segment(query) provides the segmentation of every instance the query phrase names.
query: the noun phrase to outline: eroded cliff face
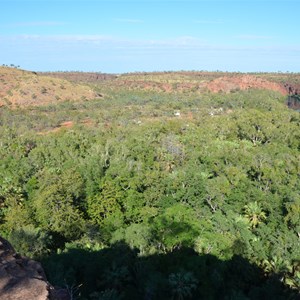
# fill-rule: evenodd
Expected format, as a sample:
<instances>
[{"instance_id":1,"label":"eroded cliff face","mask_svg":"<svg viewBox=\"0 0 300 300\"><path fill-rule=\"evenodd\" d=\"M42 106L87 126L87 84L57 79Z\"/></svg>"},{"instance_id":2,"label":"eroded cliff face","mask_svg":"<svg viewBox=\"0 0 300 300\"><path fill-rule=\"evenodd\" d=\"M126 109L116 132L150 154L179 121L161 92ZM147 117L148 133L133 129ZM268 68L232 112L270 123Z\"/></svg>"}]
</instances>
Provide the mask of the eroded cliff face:
<instances>
[{"instance_id":1,"label":"eroded cliff face","mask_svg":"<svg viewBox=\"0 0 300 300\"><path fill-rule=\"evenodd\" d=\"M47 280L41 264L33 260L23 257L16 253L12 246L4 239L0 237L0 300L66 300L70 299L66 290L55 290Z\"/></svg>"},{"instance_id":2,"label":"eroded cliff face","mask_svg":"<svg viewBox=\"0 0 300 300\"><path fill-rule=\"evenodd\" d=\"M256 76L250 75L240 75L238 76L223 76L211 81L207 85L208 90L215 93L222 92L229 93L230 91L237 90L257 89L261 89L272 90L280 93L283 95L287 94L286 88L278 83L267 80Z\"/></svg>"}]
</instances>

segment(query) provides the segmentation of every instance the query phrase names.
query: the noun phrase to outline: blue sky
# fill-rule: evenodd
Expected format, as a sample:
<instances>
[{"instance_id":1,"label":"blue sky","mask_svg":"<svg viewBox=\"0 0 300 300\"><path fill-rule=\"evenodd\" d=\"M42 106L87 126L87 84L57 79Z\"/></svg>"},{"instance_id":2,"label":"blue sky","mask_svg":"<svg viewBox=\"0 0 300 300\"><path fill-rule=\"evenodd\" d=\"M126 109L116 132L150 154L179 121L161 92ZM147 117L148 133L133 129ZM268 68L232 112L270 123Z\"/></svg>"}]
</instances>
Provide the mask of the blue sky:
<instances>
[{"instance_id":1,"label":"blue sky","mask_svg":"<svg viewBox=\"0 0 300 300\"><path fill-rule=\"evenodd\" d=\"M127 1L123 0L37 0L33 1L21 0L0 0L1 17L0 22L0 64L15 64L24 69L39 71L62 71L67 70L118 73L140 71L213 70L248 72L259 71L300 72L300 0L200 0L196 1L154 0Z\"/></svg>"}]
</instances>

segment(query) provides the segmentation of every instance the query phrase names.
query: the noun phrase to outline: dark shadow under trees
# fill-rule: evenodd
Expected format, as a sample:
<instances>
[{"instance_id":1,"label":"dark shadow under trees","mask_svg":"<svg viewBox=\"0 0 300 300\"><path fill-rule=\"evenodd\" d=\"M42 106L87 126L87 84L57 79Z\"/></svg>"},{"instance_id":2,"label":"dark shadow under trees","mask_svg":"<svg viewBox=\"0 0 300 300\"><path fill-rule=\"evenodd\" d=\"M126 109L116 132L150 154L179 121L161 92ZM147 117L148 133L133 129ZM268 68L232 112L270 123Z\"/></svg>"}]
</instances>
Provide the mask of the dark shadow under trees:
<instances>
[{"instance_id":1,"label":"dark shadow under trees","mask_svg":"<svg viewBox=\"0 0 300 300\"><path fill-rule=\"evenodd\" d=\"M71 249L66 253L53 255L43 260L43 264L49 280L53 285L62 286L67 286L77 299L125 299L137 300L164 299L252 299L258 300L275 299L297 299L297 292L284 286L280 280L280 274L265 274L263 270L254 265L239 255L234 255L231 260L223 261L212 255L208 254L200 255L191 248L183 247L166 254L158 254L142 257L138 255L138 251L123 243L116 243L110 247L97 251L91 251L79 249Z\"/></svg>"}]
</instances>

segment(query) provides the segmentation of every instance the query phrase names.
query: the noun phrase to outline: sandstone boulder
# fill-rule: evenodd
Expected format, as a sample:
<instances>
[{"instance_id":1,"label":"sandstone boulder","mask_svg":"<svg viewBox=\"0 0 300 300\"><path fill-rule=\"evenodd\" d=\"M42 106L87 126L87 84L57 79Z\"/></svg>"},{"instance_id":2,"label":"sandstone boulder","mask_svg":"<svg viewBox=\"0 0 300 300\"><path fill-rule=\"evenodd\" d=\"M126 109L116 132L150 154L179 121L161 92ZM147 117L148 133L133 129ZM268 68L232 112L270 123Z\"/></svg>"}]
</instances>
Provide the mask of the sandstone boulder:
<instances>
[{"instance_id":1,"label":"sandstone boulder","mask_svg":"<svg viewBox=\"0 0 300 300\"><path fill-rule=\"evenodd\" d=\"M0 300L66 300L70 298L67 294L56 291L47 280L41 264L35 261L21 256L15 252L15 251L8 241L0 237Z\"/></svg>"}]
</instances>

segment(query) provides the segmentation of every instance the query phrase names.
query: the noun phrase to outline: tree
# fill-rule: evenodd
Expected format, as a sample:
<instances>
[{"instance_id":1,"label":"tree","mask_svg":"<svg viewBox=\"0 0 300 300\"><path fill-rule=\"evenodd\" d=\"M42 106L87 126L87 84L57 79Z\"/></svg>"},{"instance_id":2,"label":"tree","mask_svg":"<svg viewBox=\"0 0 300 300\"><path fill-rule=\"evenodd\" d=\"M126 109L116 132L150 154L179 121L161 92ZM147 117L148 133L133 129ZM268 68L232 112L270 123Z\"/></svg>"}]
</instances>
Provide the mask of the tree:
<instances>
[{"instance_id":1,"label":"tree","mask_svg":"<svg viewBox=\"0 0 300 300\"><path fill-rule=\"evenodd\" d=\"M245 205L244 210L244 214L247 219L248 219L250 224L252 228L255 228L266 219L266 215L261 206L257 201Z\"/></svg>"},{"instance_id":2,"label":"tree","mask_svg":"<svg viewBox=\"0 0 300 300\"><path fill-rule=\"evenodd\" d=\"M35 219L41 228L59 233L69 239L79 237L83 229L84 222L82 213L79 208L82 188L82 180L79 174L70 169L67 172L60 175L55 172L54 173L48 170L44 172L43 176L40 177L39 183L40 187L34 194L31 205Z\"/></svg>"},{"instance_id":3,"label":"tree","mask_svg":"<svg viewBox=\"0 0 300 300\"><path fill-rule=\"evenodd\" d=\"M10 241L14 246L17 252L28 257L38 259L45 255L47 255L49 252L51 244L51 236L45 231L39 228L36 228L32 225L28 225L18 229L18 228L12 231L9 236Z\"/></svg>"},{"instance_id":4,"label":"tree","mask_svg":"<svg viewBox=\"0 0 300 300\"><path fill-rule=\"evenodd\" d=\"M168 208L160 215L154 219L150 225L152 229L153 238L153 242L156 246L157 250L164 252L168 252L186 246L192 246L195 238L200 231L201 224L199 224L199 221L194 211L189 207L185 205L181 204L177 204Z\"/></svg>"},{"instance_id":5,"label":"tree","mask_svg":"<svg viewBox=\"0 0 300 300\"><path fill-rule=\"evenodd\" d=\"M191 298L194 290L196 290L198 281L197 280L194 276L192 272L187 272L183 270L181 271L176 273L172 273L169 275L168 282L170 286L172 295L172 299L177 300L183 300L189 298Z\"/></svg>"},{"instance_id":6,"label":"tree","mask_svg":"<svg viewBox=\"0 0 300 300\"><path fill-rule=\"evenodd\" d=\"M284 217L285 220L288 224L290 228L294 229L297 234L297 235L300 239L300 198L297 194L291 193L290 197L292 198L292 201L285 203L285 205L287 212L285 218Z\"/></svg>"},{"instance_id":7,"label":"tree","mask_svg":"<svg viewBox=\"0 0 300 300\"><path fill-rule=\"evenodd\" d=\"M114 217L118 217L119 222L115 218L116 224L122 222L122 218L121 209L122 209L121 202L123 194L121 189L119 186L115 185L113 181L109 181L107 180L102 183L100 187L100 193L94 196L95 197L88 198L87 203L87 211L88 215L95 224L101 225L106 222L114 224Z\"/></svg>"}]
</instances>

